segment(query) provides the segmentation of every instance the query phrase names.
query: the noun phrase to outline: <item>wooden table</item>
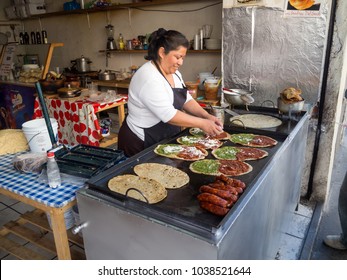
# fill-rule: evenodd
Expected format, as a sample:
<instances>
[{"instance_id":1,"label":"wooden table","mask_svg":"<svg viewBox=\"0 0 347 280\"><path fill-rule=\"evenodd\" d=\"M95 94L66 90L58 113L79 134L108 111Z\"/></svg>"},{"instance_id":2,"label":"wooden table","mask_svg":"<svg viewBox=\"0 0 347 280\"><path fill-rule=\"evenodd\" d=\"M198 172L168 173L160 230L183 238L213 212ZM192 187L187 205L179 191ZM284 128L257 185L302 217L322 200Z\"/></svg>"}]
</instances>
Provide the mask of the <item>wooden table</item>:
<instances>
[{"instance_id":1,"label":"wooden table","mask_svg":"<svg viewBox=\"0 0 347 280\"><path fill-rule=\"evenodd\" d=\"M51 226L57 255L59 259L71 259L68 234L66 229L65 222L64 213L76 203L76 191L84 186L84 184L75 185L68 183L63 183L60 187L53 189L46 184L38 181L38 174L32 173L20 173L13 168L12 161L15 155L7 155L3 156L0 156L0 193L6 196L32 206L45 212L50 214ZM4 247L5 240L2 235L1 244ZM17 252L20 249L16 248ZM29 255L24 253L23 253L23 255Z\"/></svg>"}]
</instances>

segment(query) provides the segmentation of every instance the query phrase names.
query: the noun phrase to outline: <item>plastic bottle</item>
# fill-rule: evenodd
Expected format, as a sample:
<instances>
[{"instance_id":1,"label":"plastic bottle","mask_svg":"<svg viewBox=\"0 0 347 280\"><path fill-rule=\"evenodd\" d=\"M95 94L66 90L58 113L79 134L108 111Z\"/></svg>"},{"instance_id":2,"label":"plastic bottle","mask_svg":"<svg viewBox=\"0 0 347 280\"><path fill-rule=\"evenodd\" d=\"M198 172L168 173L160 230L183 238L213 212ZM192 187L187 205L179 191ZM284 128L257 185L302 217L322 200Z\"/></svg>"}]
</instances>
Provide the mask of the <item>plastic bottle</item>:
<instances>
[{"instance_id":1,"label":"plastic bottle","mask_svg":"<svg viewBox=\"0 0 347 280\"><path fill-rule=\"evenodd\" d=\"M118 38L119 44L119 48L120 50L124 50L125 48L124 40L122 35L120 32L119 36L119 40Z\"/></svg>"},{"instance_id":2,"label":"plastic bottle","mask_svg":"<svg viewBox=\"0 0 347 280\"><path fill-rule=\"evenodd\" d=\"M60 171L57 162L56 163L54 152L48 152L47 155L47 171L48 183L51 188L55 188L60 186L61 184L61 180Z\"/></svg>"}]
</instances>

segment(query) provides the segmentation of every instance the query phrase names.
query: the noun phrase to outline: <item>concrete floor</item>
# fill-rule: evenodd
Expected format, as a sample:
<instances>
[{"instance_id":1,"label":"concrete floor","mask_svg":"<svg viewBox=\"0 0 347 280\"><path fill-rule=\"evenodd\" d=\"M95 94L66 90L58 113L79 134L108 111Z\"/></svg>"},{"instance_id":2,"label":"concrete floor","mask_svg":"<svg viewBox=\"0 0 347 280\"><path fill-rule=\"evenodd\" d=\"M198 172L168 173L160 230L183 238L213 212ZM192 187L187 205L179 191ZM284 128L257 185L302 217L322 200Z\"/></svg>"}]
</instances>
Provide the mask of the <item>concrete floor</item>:
<instances>
[{"instance_id":1,"label":"concrete floor","mask_svg":"<svg viewBox=\"0 0 347 280\"><path fill-rule=\"evenodd\" d=\"M320 204L316 205L314 213L304 242L300 259L309 260L347 260L347 251L343 251L335 250L323 244L323 240L326 235L335 234L341 234L341 227L337 209L338 205L338 200L339 190L347 170L347 129L345 129L343 138L337 152L334 164L330 191L326 202L322 205Z\"/></svg>"},{"instance_id":2,"label":"concrete floor","mask_svg":"<svg viewBox=\"0 0 347 280\"><path fill-rule=\"evenodd\" d=\"M297 211L293 213L292 221L288 231L284 236L281 243L275 260L347 260L347 251L339 251L331 249L323 244L323 238L328 234L339 234L341 231L337 209L338 193L345 173L347 169L347 130L346 130L335 160L331 185L331 190L328 199L324 205L317 204L303 200L301 200ZM12 220L18 219L20 214L33 210L33 207L6 197L0 194L0 226ZM15 257L0 249L0 259L4 260L15 259ZM47 259L56 259L56 255L44 253L41 248L40 252L47 255ZM21 241L28 247L32 248L31 244L23 240ZM53 241L53 238L48 236Z\"/></svg>"}]
</instances>

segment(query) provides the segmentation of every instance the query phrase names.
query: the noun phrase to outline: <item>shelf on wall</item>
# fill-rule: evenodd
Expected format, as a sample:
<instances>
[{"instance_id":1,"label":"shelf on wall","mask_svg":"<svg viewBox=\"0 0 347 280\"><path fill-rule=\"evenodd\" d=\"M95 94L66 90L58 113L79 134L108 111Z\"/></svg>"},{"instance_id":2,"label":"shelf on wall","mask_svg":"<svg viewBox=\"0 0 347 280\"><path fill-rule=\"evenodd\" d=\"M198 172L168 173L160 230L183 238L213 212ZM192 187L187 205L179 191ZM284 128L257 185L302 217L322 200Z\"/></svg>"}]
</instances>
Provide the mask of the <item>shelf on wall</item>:
<instances>
[{"instance_id":1,"label":"shelf on wall","mask_svg":"<svg viewBox=\"0 0 347 280\"><path fill-rule=\"evenodd\" d=\"M147 50L101 50L98 52L105 53L109 53L126 54L132 54L141 53L139 54L147 53ZM221 52L221 50L210 50L204 49L206 50L188 50L188 53L215 53L220 54Z\"/></svg>"},{"instance_id":2,"label":"shelf on wall","mask_svg":"<svg viewBox=\"0 0 347 280\"><path fill-rule=\"evenodd\" d=\"M154 6L169 4L189 3L192 2L211 2L211 0L155 0L147 1L131 3L120 4L116 4L111 6L105 7L98 7L87 9L81 9L69 11L60 11L41 14L33 15L29 17L25 18L13 19L16 20L29 20L34 19L51 17L55 16L72 15L85 14L102 12L134 8L134 9L143 7ZM214 1L217 3L223 1L218 0Z\"/></svg>"}]
</instances>

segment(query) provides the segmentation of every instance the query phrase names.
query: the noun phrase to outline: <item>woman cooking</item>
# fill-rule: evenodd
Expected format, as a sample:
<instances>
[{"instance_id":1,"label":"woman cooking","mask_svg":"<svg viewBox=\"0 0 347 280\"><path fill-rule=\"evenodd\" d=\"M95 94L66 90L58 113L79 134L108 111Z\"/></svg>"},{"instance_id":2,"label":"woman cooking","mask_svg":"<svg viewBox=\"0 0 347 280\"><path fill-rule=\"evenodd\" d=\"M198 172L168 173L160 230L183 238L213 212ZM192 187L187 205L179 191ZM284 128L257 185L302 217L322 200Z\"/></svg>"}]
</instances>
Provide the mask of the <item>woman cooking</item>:
<instances>
[{"instance_id":1,"label":"woman cooking","mask_svg":"<svg viewBox=\"0 0 347 280\"><path fill-rule=\"evenodd\" d=\"M129 86L128 103L128 115L119 132L118 148L124 151L125 155L129 157L136 154L144 149L165 139L171 137L180 132L181 127L197 127L201 129L208 135L216 135L222 132L223 128L223 123L214 116L206 112L187 92L178 68L182 65L188 49L189 43L185 36L177 31L160 28L150 36L148 54L145 59L150 60L140 67L136 72L132 78Z\"/></svg>"}]
</instances>

